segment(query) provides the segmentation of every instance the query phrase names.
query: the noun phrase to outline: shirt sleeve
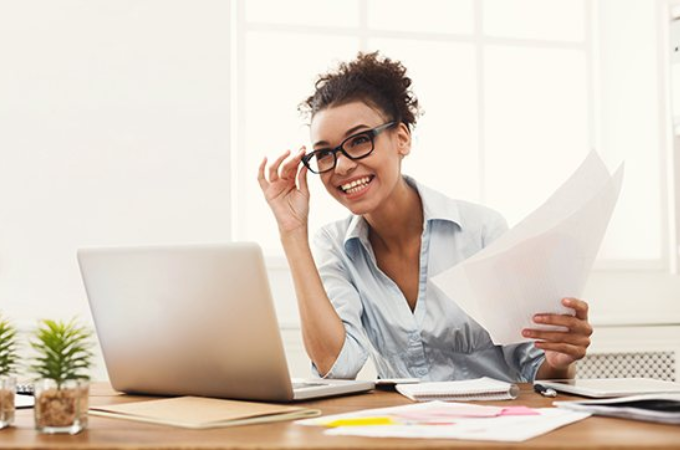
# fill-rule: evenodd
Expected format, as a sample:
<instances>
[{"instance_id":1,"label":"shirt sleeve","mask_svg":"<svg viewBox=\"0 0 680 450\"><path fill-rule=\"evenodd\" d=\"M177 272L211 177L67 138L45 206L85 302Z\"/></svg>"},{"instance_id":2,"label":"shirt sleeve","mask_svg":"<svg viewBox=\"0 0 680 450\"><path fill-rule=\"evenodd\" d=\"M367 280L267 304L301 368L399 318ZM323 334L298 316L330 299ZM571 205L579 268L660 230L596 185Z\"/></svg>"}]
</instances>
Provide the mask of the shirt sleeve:
<instances>
[{"instance_id":1,"label":"shirt sleeve","mask_svg":"<svg viewBox=\"0 0 680 450\"><path fill-rule=\"evenodd\" d=\"M524 342L526 343L513 344L502 346L502 350L506 363L514 372L519 382L533 382L536 376L538 370L545 359L544 351L535 347L532 342ZM508 230L508 226L506 221L502 215L493 211L489 219L484 223L482 240L484 248Z\"/></svg>"},{"instance_id":2,"label":"shirt sleeve","mask_svg":"<svg viewBox=\"0 0 680 450\"><path fill-rule=\"evenodd\" d=\"M368 357L369 342L363 329L361 320L363 308L360 296L352 282L341 256L343 242L334 241L323 228L316 234L313 244L313 254L323 284L327 294L333 306L343 323L346 333L344 343L338 356L330 370L325 374L320 374L316 366L312 363L312 372L317 376L325 378L354 379L363 367Z\"/></svg>"},{"instance_id":3,"label":"shirt sleeve","mask_svg":"<svg viewBox=\"0 0 680 450\"><path fill-rule=\"evenodd\" d=\"M525 343L505 345L501 348L506 362L513 370L516 378L518 382L533 382L540 367L545 359L544 351L535 347L532 342L525 342Z\"/></svg>"}]
</instances>

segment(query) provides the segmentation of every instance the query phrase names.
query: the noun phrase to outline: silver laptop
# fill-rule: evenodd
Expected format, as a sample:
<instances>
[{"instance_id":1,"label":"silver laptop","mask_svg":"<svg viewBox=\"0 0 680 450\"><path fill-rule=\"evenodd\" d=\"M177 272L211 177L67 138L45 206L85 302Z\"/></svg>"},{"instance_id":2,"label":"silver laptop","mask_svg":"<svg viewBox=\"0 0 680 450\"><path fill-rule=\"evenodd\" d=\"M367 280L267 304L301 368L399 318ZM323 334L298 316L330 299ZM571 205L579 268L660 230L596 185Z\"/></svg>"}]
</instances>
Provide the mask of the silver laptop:
<instances>
[{"instance_id":1,"label":"silver laptop","mask_svg":"<svg viewBox=\"0 0 680 450\"><path fill-rule=\"evenodd\" d=\"M114 389L129 393L164 395L192 395L223 398L271 401L301 400L371 390L375 384L368 381L311 379L293 383L289 373L261 250L254 242L182 246L82 249L78 251L79 264L111 384Z\"/></svg>"}]
</instances>

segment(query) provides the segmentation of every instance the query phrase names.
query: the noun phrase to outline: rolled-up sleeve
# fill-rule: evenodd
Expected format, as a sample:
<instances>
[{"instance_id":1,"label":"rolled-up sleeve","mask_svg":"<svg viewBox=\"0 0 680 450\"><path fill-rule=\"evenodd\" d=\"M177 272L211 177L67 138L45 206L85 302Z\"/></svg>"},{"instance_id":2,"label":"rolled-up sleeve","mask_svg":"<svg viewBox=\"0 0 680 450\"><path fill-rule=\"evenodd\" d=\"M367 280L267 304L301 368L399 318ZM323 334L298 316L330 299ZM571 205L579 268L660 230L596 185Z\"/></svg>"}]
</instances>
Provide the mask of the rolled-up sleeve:
<instances>
[{"instance_id":1,"label":"rolled-up sleeve","mask_svg":"<svg viewBox=\"0 0 680 450\"><path fill-rule=\"evenodd\" d=\"M346 334L343 346L331 369L325 374L321 374L312 362L312 372L317 376L325 378L354 379L363 367L368 357L369 342L362 326L362 319L363 308L360 296L352 282L347 268L342 259L342 242L334 241L322 228L315 236L313 243L313 254L320 276L328 297L344 325Z\"/></svg>"},{"instance_id":2,"label":"rolled-up sleeve","mask_svg":"<svg viewBox=\"0 0 680 450\"><path fill-rule=\"evenodd\" d=\"M506 363L512 368L515 373L518 382L533 382L536 377L536 373L545 359L544 351L535 347L531 342L517 344L505 345L502 349Z\"/></svg>"}]
</instances>

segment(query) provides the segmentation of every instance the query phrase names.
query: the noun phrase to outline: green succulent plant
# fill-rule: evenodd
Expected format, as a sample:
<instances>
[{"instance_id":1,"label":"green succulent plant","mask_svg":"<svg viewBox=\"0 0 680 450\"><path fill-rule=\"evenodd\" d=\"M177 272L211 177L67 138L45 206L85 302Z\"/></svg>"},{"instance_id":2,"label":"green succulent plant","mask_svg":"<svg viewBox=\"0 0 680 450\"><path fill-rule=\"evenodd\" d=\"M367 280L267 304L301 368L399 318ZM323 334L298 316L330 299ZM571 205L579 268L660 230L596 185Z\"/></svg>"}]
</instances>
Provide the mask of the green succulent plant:
<instances>
[{"instance_id":1,"label":"green succulent plant","mask_svg":"<svg viewBox=\"0 0 680 450\"><path fill-rule=\"evenodd\" d=\"M87 327L79 325L73 320L68 322L48 320L42 320L34 333L30 345L37 353L30 368L32 372L41 377L54 380L59 388L65 380L84 379L89 379L87 372L92 364L93 354L91 350L93 345L91 339L92 333Z\"/></svg>"},{"instance_id":2,"label":"green succulent plant","mask_svg":"<svg viewBox=\"0 0 680 450\"><path fill-rule=\"evenodd\" d=\"M7 376L14 372L16 368L18 358L17 337L17 333L16 329L11 322L0 315L0 376Z\"/></svg>"}]
</instances>

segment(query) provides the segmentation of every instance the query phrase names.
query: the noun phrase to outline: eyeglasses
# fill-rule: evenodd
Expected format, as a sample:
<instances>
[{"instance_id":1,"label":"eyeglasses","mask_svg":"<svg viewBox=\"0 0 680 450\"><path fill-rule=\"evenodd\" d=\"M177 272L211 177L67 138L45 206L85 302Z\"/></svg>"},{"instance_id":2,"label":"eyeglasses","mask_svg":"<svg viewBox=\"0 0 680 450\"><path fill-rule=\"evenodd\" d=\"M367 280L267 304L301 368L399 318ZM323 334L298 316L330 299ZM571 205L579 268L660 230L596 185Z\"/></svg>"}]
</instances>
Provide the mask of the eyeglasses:
<instances>
[{"instance_id":1,"label":"eyeglasses","mask_svg":"<svg viewBox=\"0 0 680 450\"><path fill-rule=\"evenodd\" d=\"M374 141L375 137L385 130L395 126L398 122L393 121L348 137L338 146L334 148L324 148L316 150L305 155L301 160L309 170L316 174L324 173L332 170L336 167L337 161L337 154L340 152L349 159L356 160L364 158L370 155L374 149Z\"/></svg>"}]
</instances>

